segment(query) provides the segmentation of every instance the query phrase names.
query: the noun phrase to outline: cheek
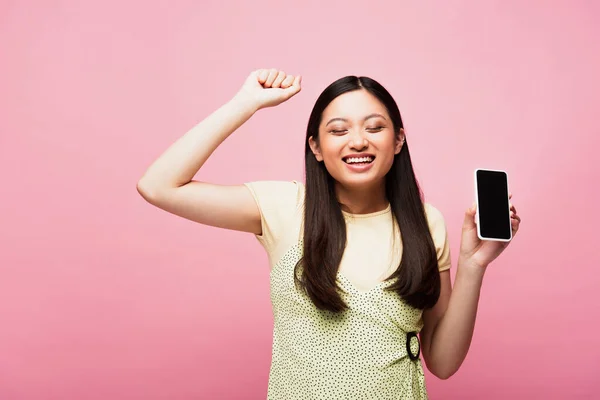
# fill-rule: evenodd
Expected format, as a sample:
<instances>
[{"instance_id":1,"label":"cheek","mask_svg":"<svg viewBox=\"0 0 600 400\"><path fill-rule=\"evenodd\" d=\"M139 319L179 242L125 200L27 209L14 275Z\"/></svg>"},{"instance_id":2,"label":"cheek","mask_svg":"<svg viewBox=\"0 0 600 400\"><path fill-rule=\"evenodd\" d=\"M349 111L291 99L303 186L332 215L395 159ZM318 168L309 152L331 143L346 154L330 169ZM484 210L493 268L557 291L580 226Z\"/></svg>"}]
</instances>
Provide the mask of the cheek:
<instances>
[{"instance_id":1,"label":"cheek","mask_svg":"<svg viewBox=\"0 0 600 400\"><path fill-rule=\"evenodd\" d=\"M323 156L325 162L330 164L335 162L340 161L340 156L342 149L337 142L331 140L327 140L322 142L320 147L321 151L321 155Z\"/></svg>"},{"instance_id":2,"label":"cheek","mask_svg":"<svg viewBox=\"0 0 600 400\"><path fill-rule=\"evenodd\" d=\"M394 160L394 155L392 154L387 156L386 155L385 159L381 165L383 170L385 170L385 173L389 172L393 164Z\"/></svg>"},{"instance_id":3,"label":"cheek","mask_svg":"<svg viewBox=\"0 0 600 400\"><path fill-rule=\"evenodd\" d=\"M323 152L325 153L322 153L323 157L323 161L327 169L331 171L332 170L339 169L341 165L340 162L342 162L339 158L337 154L329 153Z\"/></svg>"},{"instance_id":4,"label":"cheek","mask_svg":"<svg viewBox=\"0 0 600 400\"><path fill-rule=\"evenodd\" d=\"M395 142L393 138L388 138L386 137L377 144L379 151L378 150L380 161L380 166L387 170L391 167L394 161L395 155Z\"/></svg>"},{"instance_id":5,"label":"cheek","mask_svg":"<svg viewBox=\"0 0 600 400\"><path fill-rule=\"evenodd\" d=\"M329 174L337 180L341 179L344 172L344 167L338 147L330 147L326 146L321 148L321 152L323 159L323 163Z\"/></svg>"}]
</instances>

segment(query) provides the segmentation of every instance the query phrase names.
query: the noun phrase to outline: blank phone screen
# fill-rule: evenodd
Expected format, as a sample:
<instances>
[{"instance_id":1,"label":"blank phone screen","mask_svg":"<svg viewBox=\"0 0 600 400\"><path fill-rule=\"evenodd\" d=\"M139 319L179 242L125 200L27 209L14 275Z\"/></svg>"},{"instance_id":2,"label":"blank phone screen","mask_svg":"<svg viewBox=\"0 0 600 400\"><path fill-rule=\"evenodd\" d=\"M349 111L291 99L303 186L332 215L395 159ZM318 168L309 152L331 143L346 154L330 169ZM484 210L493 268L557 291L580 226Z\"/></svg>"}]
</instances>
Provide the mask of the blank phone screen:
<instances>
[{"instance_id":1,"label":"blank phone screen","mask_svg":"<svg viewBox=\"0 0 600 400\"><path fill-rule=\"evenodd\" d=\"M488 238L507 239L511 239L511 228L509 204L507 176L505 172L481 170L476 172L476 178L478 201L479 229L482 237Z\"/></svg>"}]
</instances>

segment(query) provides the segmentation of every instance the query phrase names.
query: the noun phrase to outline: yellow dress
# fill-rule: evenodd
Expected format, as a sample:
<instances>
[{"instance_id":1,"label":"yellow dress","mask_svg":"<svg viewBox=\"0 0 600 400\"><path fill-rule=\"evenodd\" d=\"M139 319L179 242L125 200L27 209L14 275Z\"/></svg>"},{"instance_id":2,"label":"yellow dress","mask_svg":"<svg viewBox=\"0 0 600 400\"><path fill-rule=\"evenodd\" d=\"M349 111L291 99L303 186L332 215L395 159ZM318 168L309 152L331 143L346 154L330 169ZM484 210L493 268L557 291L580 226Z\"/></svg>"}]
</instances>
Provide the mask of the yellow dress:
<instances>
[{"instance_id":1,"label":"yellow dress","mask_svg":"<svg viewBox=\"0 0 600 400\"><path fill-rule=\"evenodd\" d=\"M304 186L298 182L259 181L246 184L261 210L263 233L257 237L267 251L271 264L270 285L274 322L272 356L267 396L268 400L334 399L427 399L427 395L418 340L415 336L423 327L422 311L407 305L395 292L383 290L394 282L385 280L368 290L359 290L343 273L338 273L338 282L342 291L341 295L350 309L338 314L317 309L306 294L296 288L293 278L294 268L302 254L302 229ZM399 232L394 239L390 207L376 213L357 215L345 213L348 241L340 269L350 271L355 267L367 267L378 262L385 262L397 266L401 255ZM436 248L440 270L450 269L450 254L445 225L441 212L426 203L426 212Z\"/></svg>"}]
</instances>

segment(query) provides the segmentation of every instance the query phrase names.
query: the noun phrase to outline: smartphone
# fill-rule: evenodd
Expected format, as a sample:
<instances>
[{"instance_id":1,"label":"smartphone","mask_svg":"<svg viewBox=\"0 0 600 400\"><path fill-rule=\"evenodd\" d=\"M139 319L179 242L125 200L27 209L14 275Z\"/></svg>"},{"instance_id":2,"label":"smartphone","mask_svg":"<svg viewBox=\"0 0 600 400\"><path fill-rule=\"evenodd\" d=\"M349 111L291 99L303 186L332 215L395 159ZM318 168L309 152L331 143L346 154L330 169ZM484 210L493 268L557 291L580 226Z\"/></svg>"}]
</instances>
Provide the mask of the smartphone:
<instances>
[{"instance_id":1,"label":"smartphone","mask_svg":"<svg viewBox=\"0 0 600 400\"><path fill-rule=\"evenodd\" d=\"M506 172L501 170L485 169L477 168L474 173L475 177L475 193L477 208L476 216L478 237L482 240L500 241L507 242L512 240L512 228L511 224L508 181L508 177Z\"/></svg>"}]
</instances>

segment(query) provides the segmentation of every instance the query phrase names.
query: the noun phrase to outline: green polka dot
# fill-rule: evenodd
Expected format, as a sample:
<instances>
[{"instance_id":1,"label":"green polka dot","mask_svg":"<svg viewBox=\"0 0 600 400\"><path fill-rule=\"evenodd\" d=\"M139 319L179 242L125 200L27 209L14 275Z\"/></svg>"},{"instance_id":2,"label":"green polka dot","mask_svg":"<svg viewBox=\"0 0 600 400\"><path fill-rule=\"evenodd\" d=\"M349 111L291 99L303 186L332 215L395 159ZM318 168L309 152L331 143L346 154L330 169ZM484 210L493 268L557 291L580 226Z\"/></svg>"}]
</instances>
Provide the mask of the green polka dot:
<instances>
[{"instance_id":1,"label":"green polka dot","mask_svg":"<svg viewBox=\"0 0 600 400\"><path fill-rule=\"evenodd\" d=\"M342 275L337 275L342 297L349 306L348 310L338 314L317 309L308 296L294 285L293 276L295 266L302 254L302 242L289 249L272 270L270 284L274 318L272 361L269 377L268 399L374 399L427 399L422 363L420 359L413 361L408 357L406 345L406 333L422 329L422 312L408 305L394 292L383 290L394 282L388 280L366 292L360 292ZM413 355L418 353L418 340L414 337L410 344Z\"/></svg>"}]
</instances>

